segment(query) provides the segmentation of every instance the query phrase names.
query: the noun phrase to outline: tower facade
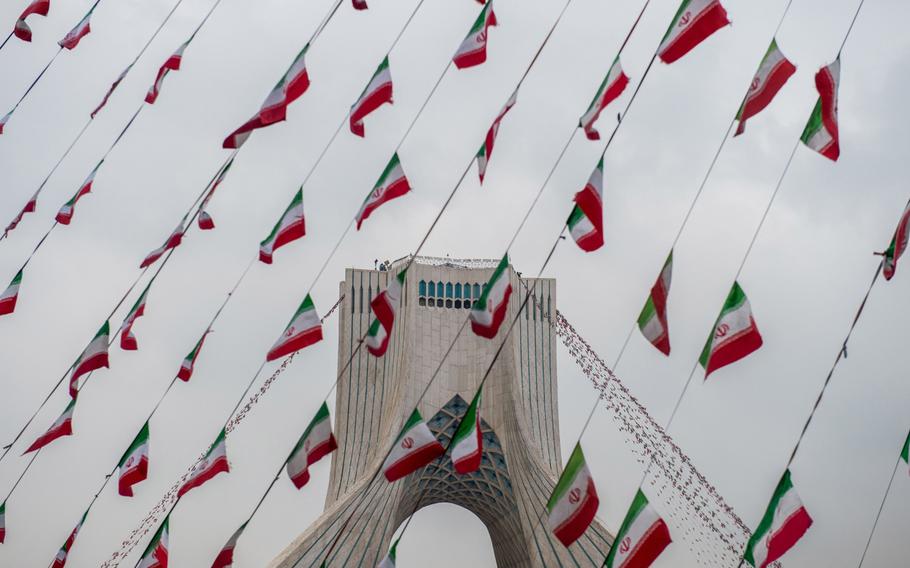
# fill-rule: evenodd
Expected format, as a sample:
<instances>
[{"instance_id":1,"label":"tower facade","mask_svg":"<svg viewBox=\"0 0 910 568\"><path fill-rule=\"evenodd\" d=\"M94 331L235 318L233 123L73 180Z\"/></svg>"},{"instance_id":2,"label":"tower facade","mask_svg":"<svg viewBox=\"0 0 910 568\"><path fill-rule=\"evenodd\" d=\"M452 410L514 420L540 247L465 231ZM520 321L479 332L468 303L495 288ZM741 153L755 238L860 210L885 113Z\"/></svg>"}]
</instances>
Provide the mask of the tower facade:
<instances>
[{"instance_id":1,"label":"tower facade","mask_svg":"<svg viewBox=\"0 0 910 568\"><path fill-rule=\"evenodd\" d=\"M407 264L408 258L394 262L388 271L348 269L340 286L344 297L340 314L338 369L342 373L336 395L334 426L339 448L332 456L331 475L324 513L270 565L277 568L376 566L386 552L398 527L418 509L439 502L456 504L474 513L488 528L498 567L601 566L614 539L596 520L584 536L567 549L548 530L545 514L547 501L561 470L556 375L556 338L555 334L556 284L554 279L523 279L510 267L508 271L513 290L505 321L496 338L489 340L474 335L467 320L471 302L479 297L498 261L416 258L409 269L387 354L377 359L357 345L372 322L370 303ZM457 475L448 454L396 483L389 483L381 473L382 463L415 405L443 446L447 446L516 314L520 316L486 382L479 410L484 447L480 469L469 475ZM520 305L528 289L533 291L532 299L519 315Z\"/></svg>"}]
</instances>

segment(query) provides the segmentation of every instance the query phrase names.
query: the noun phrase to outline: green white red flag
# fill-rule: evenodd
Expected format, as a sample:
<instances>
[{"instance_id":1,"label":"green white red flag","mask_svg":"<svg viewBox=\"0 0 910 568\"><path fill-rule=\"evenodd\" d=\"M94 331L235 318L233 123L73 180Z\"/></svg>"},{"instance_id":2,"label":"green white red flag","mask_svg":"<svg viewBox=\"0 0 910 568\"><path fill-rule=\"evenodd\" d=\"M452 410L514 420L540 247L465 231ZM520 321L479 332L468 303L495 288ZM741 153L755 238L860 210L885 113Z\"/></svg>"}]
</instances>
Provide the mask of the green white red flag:
<instances>
[{"instance_id":1,"label":"green white red flag","mask_svg":"<svg viewBox=\"0 0 910 568\"><path fill-rule=\"evenodd\" d=\"M199 355L204 342L210 330L207 329L189 354L185 357L177 374L178 378L185 382L189 381L193 373L195 363Z\"/></svg>"},{"instance_id":2,"label":"green white red flag","mask_svg":"<svg viewBox=\"0 0 910 568\"><path fill-rule=\"evenodd\" d=\"M32 32L25 19L32 15L47 16L50 8L50 0L33 0L29 6L21 13L15 24L14 31L14 35L21 40L28 42L32 42Z\"/></svg>"},{"instance_id":3,"label":"green white red flag","mask_svg":"<svg viewBox=\"0 0 910 568\"><path fill-rule=\"evenodd\" d=\"M75 49L83 37L87 35L91 32L90 21L94 9L94 5L82 20L62 39L57 43L60 47L69 50Z\"/></svg>"},{"instance_id":4,"label":"green white red flag","mask_svg":"<svg viewBox=\"0 0 910 568\"><path fill-rule=\"evenodd\" d=\"M154 535L144 552L136 568L168 568L169 540L169 514Z\"/></svg>"},{"instance_id":5,"label":"green white red flag","mask_svg":"<svg viewBox=\"0 0 910 568\"><path fill-rule=\"evenodd\" d=\"M658 55L663 62L668 64L674 62L682 57L716 31L730 24L725 10L719 0L683 0L681 5L663 39L658 51Z\"/></svg>"},{"instance_id":6,"label":"green white red flag","mask_svg":"<svg viewBox=\"0 0 910 568\"><path fill-rule=\"evenodd\" d=\"M673 254L672 249L660 273L640 314L637 323L641 332L650 343L665 355L670 355L670 347L667 314L667 301L670 290L672 276Z\"/></svg>"},{"instance_id":7,"label":"green white red flag","mask_svg":"<svg viewBox=\"0 0 910 568\"><path fill-rule=\"evenodd\" d=\"M106 321L73 365L73 369L70 377L69 388L69 394L75 400L78 390L78 381L81 376L101 368L109 368L108 353L109 338L110 330L109 321Z\"/></svg>"},{"instance_id":8,"label":"green white red flag","mask_svg":"<svg viewBox=\"0 0 910 568\"><path fill-rule=\"evenodd\" d=\"M140 268L146 268L153 264L169 250L175 248L181 244L185 231L184 224L184 220L181 220L177 228L171 234L162 246L155 249L148 254L140 264Z\"/></svg>"},{"instance_id":9,"label":"green white red flag","mask_svg":"<svg viewBox=\"0 0 910 568\"><path fill-rule=\"evenodd\" d=\"M833 161L837 161L840 152L839 145L838 108L838 92L840 76L840 55L833 63L819 70L815 77L815 84L820 96L801 137L802 142L812 149Z\"/></svg>"},{"instance_id":10,"label":"green white red flag","mask_svg":"<svg viewBox=\"0 0 910 568\"><path fill-rule=\"evenodd\" d=\"M718 369L733 363L747 356L761 347L763 342L752 314L750 302L739 284L735 282L725 302L698 361L706 371L705 378Z\"/></svg>"},{"instance_id":11,"label":"green white red flag","mask_svg":"<svg viewBox=\"0 0 910 568\"><path fill-rule=\"evenodd\" d=\"M136 320L144 314L147 298L151 283L150 281L125 318L120 328L121 338L120 345L122 350L138 350L138 344L134 334L132 332L132 327Z\"/></svg>"},{"instance_id":12,"label":"green white red flag","mask_svg":"<svg viewBox=\"0 0 910 568\"><path fill-rule=\"evenodd\" d=\"M152 85L146 95L145 102L149 104L154 104L159 96L163 83L164 79L170 71L179 71L182 60L183 54L192 39L192 38L184 43L171 55L168 58L160 68Z\"/></svg>"},{"instance_id":13,"label":"green white red flag","mask_svg":"<svg viewBox=\"0 0 910 568\"><path fill-rule=\"evenodd\" d=\"M902 449L901 458L905 464L905 467L910 466L910 436L909 434ZM0 543L2 543L2 537L0 537Z\"/></svg>"},{"instance_id":14,"label":"green white red flag","mask_svg":"<svg viewBox=\"0 0 910 568\"><path fill-rule=\"evenodd\" d=\"M40 189L32 196L20 212L7 226L4 231L4 236L8 235L8 233L15 229L21 221L24 215L36 211L37 205L37 200ZM2 134L2 124L0 124L0 134Z\"/></svg>"},{"instance_id":15,"label":"green white red flag","mask_svg":"<svg viewBox=\"0 0 910 568\"><path fill-rule=\"evenodd\" d=\"M50 427L47 431L36 439L23 454L24 455L40 449L61 437L72 435L72 421L76 400L74 397L61 414Z\"/></svg>"},{"instance_id":16,"label":"green white red flag","mask_svg":"<svg viewBox=\"0 0 910 568\"><path fill-rule=\"evenodd\" d=\"M233 565L233 556L236 545L239 539L242 535L247 525L248 521L247 521L237 529L223 547L214 561L211 568L231 568Z\"/></svg>"},{"instance_id":17,"label":"green white red flag","mask_svg":"<svg viewBox=\"0 0 910 568\"><path fill-rule=\"evenodd\" d=\"M592 252L602 247L604 243L603 214L603 158L602 156L583 190L577 193L574 198L575 204L567 221L567 226L577 245L586 252Z\"/></svg>"},{"instance_id":18,"label":"green white red flag","mask_svg":"<svg viewBox=\"0 0 910 568\"><path fill-rule=\"evenodd\" d=\"M311 422L298 441L286 463L287 474L297 489L301 489L310 480L309 467L338 448L337 443L333 434L328 406L324 402Z\"/></svg>"},{"instance_id":19,"label":"green white red flag","mask_svg":"<svg viewBox=\"0 0 910 568\"><path fill-rule=\"evenodd\" d=\"M118 491L121 496L133 497L132 487L146 479L148 475L149 457L149 439L150 435L148 422L146 422L125 452L118 463L119 472Z\"/></svg>"},{"instance_id":20,"label":"green white red flag","mask_svg":"<svg viewBox=\"0 0 910 568\"><path fill-rule=\"evenodd\" d=\"M86 511L71 532L64 544L58 551L50 568L65 568L69 551L70 551L88 515L88 511Z\"/></svg>"},{"instance_id":21,"label":"green white red flag","mask_svg":"<svg viewBox=\"0 0 910 568\"><path fill-rule=\"evenodd\" d=\"M207 207L217 189L223 181L231 167L233 163L234 158L232 157L220 172L200 205L197 222L200 230L211 230L215 228L215 224L211 216L207 211Z\"/></svg>"},{"instance_id":22,"label":"green white red flag","mask_svg":"<svg viewBox=\"0 0 910 568\"><path fill-rule=\"evenodd\" d=\"M887 250L883 254L883 270L884 276L888 281L894 276L897 267L897 263L907 248L908 242L908 237L910 237L910 203L908 203L903 213L891 242ZM2 297L0 297L0 315L3 315L2 302Z\"/></svg>"},{"instance_id":23,"label":"green white red flag","mask_svg":"<svg viewBox=\"0 0 910 568\"><path fill-rule=\"evenodd\" d=\"M306 233L302 187L298 191L268 236L260 243L259 260L264 263L271 264L273 259L273 254L276 250L289 243L304 237Z\"/></svg>"},{"instance_id":24,"label":"green white red flag","mask_svg":"<svg viewBox=\"0 0 910 568\"><path fill-rule=\"evenodd\" d=\"M0 295L0 316L10 314L14 312L18 298L19 290L21 284L23 273L23 269L21 269L14 277L7 288Z\"/></svg>"},{"instance_id":25,"label":"green white red flag","mask_svg":"<svg viewBox=\"0 0 910 568\"><path fill-rule=\"evenodd\" d=\"M478 167L478 172L481 185L484 179L488 163L493 150L496 137L497 137L501 122L510 109L517 103L517 89L511 96L505 105L500 111L487 133L484 142L481 147L476 156Z\"/></svg>"},{"instance_id":26,"label":"green white red flag","mask_svg":"<svg viewBox=\"0 0 910 568\"><path fill-rule=\"evenodd\" d=\"M129 72L133 64L129 64L121 73L113 83L98 106L91 112L90 116L93 120L99 112L105 107L110 97Z\"/></svg>"},{"instance_id":27,"label":"green white red flag","mask_svg":"<svg viewBox=\"0 0 910 568\"><path fill-rule=\"evenodd\" d=\"M220 473L229 473L230 469L226 451L226 433L224 429L222 430L202 460L196 463L189 477L178 490L178 498L181 497L191 490L202 485Z\"/></svg>"},{"instance_id":28,"label":"green white red flag","mask_svg":"<svg viewBox=\"0 0 910 568\"><path fill-rule=\"evenodd\" d=\"M4 134L3 133L3 130L5 126L8 122L12 115L15 110L15 109L11 110L7 114L2 117L0 117L0 135Z\"/></svg>"},{"instance_id":29,"label":"green white red flag","mask_svg":"<svg viewBox=\"0 0 910 568\"><path fill-rule=\"evenodd\" d=\"M460 474L469 474L477 470L480 465L483 449L482 433L480 423L480 417L478 409L481 397L482 385L481 385L468 408L453 436L452 442L451 455L454 468Z\"/></svg>"},{"instance_id":30,"label":"green white red flag","mask_svg":"<svg viewBox=\"0 0 910 568\"><path fill-rule=\"evenodd\" d=\"M672 541L669 530L666 524L649 502L643 492L639 489L615 539L614 544L604 563L604 568L647 568L658 558L663 551Z\"/></svg>"},{"instance_id":31,"label":"green white red flag","mask_svg":"<svg viewBox=\"0 0 910 568\"><path fill-rule=\"evenodd\" d=\"M321 341L323 337L321 322L309 293L292 318L285 330L267 354L266 361L271 361L290 354Z\"/></svg>"},{"instance_id":32,"label":"green white red flag","mask_svg":"<svg viewBox=\"0 0 910 568\"><path fill-rule=\"evenodd\" d=\"M393 327L400 303L403 288L405 280L406 270L403 270L392 279L386 290L379 294L371 303L372 311L376 316L369 329L365 340L369 353L376 357L382 357L387 350Z\"/></svg>"},{"instance_id":33,"label":"green white red flag","mask_svg":"<svg viewBox=\"0 0 910 568\"><path fill-rule=\"evenodd\" d=\"M744 560L756 568L764 568L780 558L797 543L811 526L813 522L795 489L791 479L791 472L787 470L780 481L761 521L747 544Z\"/></svg>"},{"instance_id":34,"label":"green white red flag","mask_svg":"<svg viewBox=\"0 0 910 568\"><path fill-rule=\"evenodd\" d=\"M67 202L63 206L56 215L56 221L61 224L65 225L69 225L72 219L74 212L75 206L82 196L90 193L95 177L104 160L101 160L95 167L80 187L74 196Z\"/></svg>"},{"instance_id":35,"label":"green white red flag","mask_svg":"<svg viewBox=\"0 0 910 568\"><path fill-rule=\"evenodd\" d=\"M485 63L487 55L486 51L487 45L488 28L498 24L492 5L492 0L487 2L454 56L453 61L458 69L464 69Z\"/></svg>"},{"instance_id":36,"label":"green white red flag","mask_svg":"<svg viewBox=\"0 0 910 568\"><path fill-rule=\"evenodd\" d=\"M579 126L583 128L586 136L590 140L600 140L600 133L593 127L603 110L613 101L620 96L630 81L621 68L620 55L617 55L607 75L601 84L591 104L579 121Z\"/></svg>"},{"instance_id":37,"label":"green white red flag","mask_svg":"<svg viewBox=\"0 0 910 568\"><path fill-rule=\"evenodd\" d=\"M506 315L509 300L512 290L508 272L509 261L507 252L498 265L486 286L483 290L480 297L473 305L470 314L471 326L474 333L484 338L491 339L495 337Z\"/></svg>"},{"instance_id":38,"label":"green white red flag","mask_svg":"<svg viewBox=\"0 0 910 568\"><path fill-rule=\"evenodd\" d=\"M734 136L740 135L745 131L746 121L760 112L767 107L789 79L796 71L796 66L787 59L778 47L775 37L771 43L751 83L743 103L738 113L737 118L739 124Z\"/></svg>"},{"instance_id":39,"label":"green white red flag","mask_svg":"<svg viewBox=\"0 0 910 568\"><path fill-rule=\"evenodd\" d=\"M383 559L377 566L377 568L395 568L396 565L397 549L400 539L399 537L392 545L389 550L387 554Z\"/></svg>"},{"instance_id":40,"label":"green white red flag","mask_svg":"<svg viewBox=\"0 0 910 568\"><path fill-rule=\"evenodd\" d=\"M383 104L392 104L393 90L392 76L390 72L388 55L386 56L379 66L359 98L351 108L349 120L351 132L360 137L365 137L363 119Z\"/></svg>"},{"instance_id":41,"label":"green white red flag","mask_svg":"<svg viewBox=\"0 0 910 568\"><path fill-rule=\"evenodd\" d=\"M361 228L362 223L378 208L389 201L407 194L411 189L400 162L399 156L396 152L386 167L374 188L365 200L356 216L357 231Z\"/></svg>"},{"instance_id":42,"label":"green white red flag","mask_svg":"<svg viewBox=\"0 0 910 568\"><path fill-rule=\"evenodd\" d=\"M0 545L5 541L6 528L5 530L5 505L6 505L5 501L2 503L0 503Z\"/></svg>"},{"instance_id":43,"label":"green white red flag","mask_svg":"<svg viewBox=\"0 0 910 568\"><path fill-rule=\"evenodd\" d=\"M425 466L445 453L445 449L430 430L416 408L405 424L392 449L383 465L383 473L389 482L393 482Z\"/></svg>"},{"instance_id":44,"label":"green white red flag","mask_svg":"<svg viewBox=\"0 0 910 568\"><path fill-rule=\"evenodd\" d=\"M593 479L586 463L580 444L576 445L559 479L547 504L548 516L548 526L564 546L568 547L584 534L596 515L599 505L599 500Z\"/></svg>"}]
</instances>

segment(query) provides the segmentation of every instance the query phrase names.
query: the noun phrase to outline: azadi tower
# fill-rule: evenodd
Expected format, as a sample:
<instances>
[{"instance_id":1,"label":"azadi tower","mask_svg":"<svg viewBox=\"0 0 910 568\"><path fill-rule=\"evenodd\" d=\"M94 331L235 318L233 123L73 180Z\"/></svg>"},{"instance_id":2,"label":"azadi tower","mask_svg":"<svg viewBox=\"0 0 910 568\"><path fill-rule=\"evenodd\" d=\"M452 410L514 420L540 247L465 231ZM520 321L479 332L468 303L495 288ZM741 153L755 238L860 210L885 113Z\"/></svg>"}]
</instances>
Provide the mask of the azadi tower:
<instances>
[{"instance_id":1,"label":"azadi tower","mask_svg":"<svg viewBox=\"0 0 910 568\"><path fill-rule=\"evenodd\" d=\"M270 565L275 568L361 567L375 567L384 556L396 531L415 510L436 503L452 503L473 512L488 528L498 567L600 567L614 539L597 521L568 549L547 528L544 508L564 462L560 454L556 372L556 339L550 316L556 313L556 287L553 279L522 279L509 267L513 291L506 320L494 341L475 336L468 323L422 401L418 399L468 315L470 305L492 273L497 261L464 261L418 257L408 271L400 308L387 353L379 360L362 348L339 380L334 417L338 449L332 456L331 475L324 513ZM416 404L436 437L447 446L518 308L527 289L533 289L535 298L520 317L485 386L480 409L484 451L480 469L469 476L455 473L449 455L392 484L379 472L386 455ZM404 259L393 263L389 271L348 269L340 286L345 298L340 313L338 364L341 371L371 322L370 302L408 262Z\"/></svg>"}]
</instances>

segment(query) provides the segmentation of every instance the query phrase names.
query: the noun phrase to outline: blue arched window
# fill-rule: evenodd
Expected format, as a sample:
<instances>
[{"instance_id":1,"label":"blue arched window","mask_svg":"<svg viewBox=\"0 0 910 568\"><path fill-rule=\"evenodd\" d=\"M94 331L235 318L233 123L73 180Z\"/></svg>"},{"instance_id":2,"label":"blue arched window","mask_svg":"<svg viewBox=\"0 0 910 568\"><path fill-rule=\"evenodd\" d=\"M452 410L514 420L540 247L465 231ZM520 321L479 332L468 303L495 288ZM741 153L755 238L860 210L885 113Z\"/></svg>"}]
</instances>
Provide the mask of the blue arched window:
<instances>
[{"instance_id":1,"label":"blue arched window","mask_svg":"<svg viewBox=\"0 0 910 568\"><path fill-rule=\"evenodd\" d=\"M427 292L428 297L435 297L435 284L433 281L429 281L431 282L428 282L428 294Z\"/></svg>"},{"instance_id":2,"label":"blue arched window","mask_svg":"<svg viewBox=\"0 0 910 568\"><path fill-rule=\"evenodd\" d=\"M445 288L445 294L446 298L452 298L453 296L453 287L452 283L446 283Z\"/></svg>"},{"instance_id":3,"label":"blue arched window","mask_svg":"<svg viewBox=\"0 0 910 568\"><path fill-rule=\"evenodd\" d=\"M426 296L426 282L422 280L419 283L419 296Z\"/></svg>"}]
</instances>

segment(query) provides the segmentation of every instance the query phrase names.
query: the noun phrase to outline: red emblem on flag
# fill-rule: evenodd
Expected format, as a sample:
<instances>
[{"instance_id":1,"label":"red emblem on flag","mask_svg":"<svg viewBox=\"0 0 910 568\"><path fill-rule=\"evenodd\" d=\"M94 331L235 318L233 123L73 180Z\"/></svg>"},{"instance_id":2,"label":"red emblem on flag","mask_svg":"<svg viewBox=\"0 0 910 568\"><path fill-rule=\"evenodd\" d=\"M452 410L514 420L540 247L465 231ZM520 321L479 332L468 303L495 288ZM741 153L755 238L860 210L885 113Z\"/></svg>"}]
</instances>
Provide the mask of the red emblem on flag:
<instances>
[{"instance_id":1,"label":"red emblem on flag","mask_svg":"<svg viewBox=\"0 0 910 568\"><path fill-rule=\"evenodd\" d=\"M407 437L402 440L401 446L405 449L410 449L413 447L414 443L413 439L411 437Z\"/></svg>"}]
</instances>

